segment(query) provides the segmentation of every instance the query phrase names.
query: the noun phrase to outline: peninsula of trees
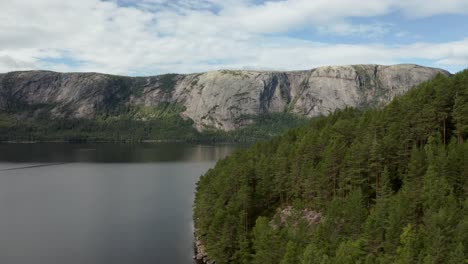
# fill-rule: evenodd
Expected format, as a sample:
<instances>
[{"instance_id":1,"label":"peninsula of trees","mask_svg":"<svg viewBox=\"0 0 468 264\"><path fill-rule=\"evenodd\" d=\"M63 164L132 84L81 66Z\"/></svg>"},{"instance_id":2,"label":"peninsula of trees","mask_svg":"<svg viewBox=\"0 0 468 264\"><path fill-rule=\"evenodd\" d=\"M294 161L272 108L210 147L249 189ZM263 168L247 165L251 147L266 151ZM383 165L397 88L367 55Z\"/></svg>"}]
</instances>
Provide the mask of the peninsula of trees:
<instances>
[{"instance_id":1,"label":"peninsula of trees","mask_svg":"<svg viewBox=\"0 0 468 264\"><path fill-rule=\"evenodd\" d=\"M203 244L210 259L218 263L294 264L397 263L405 264L420 263L444 263L459 264L468 262L468 87L468 69L451 77L440 75L397 98L384 108L367 110L345 109L326 117L316 118L306 125L288 132L281 136L240 151L217 163L216 167L205 174L198 183L194 211L194 219L198 238Z\"/></svg>"}]
</instances>

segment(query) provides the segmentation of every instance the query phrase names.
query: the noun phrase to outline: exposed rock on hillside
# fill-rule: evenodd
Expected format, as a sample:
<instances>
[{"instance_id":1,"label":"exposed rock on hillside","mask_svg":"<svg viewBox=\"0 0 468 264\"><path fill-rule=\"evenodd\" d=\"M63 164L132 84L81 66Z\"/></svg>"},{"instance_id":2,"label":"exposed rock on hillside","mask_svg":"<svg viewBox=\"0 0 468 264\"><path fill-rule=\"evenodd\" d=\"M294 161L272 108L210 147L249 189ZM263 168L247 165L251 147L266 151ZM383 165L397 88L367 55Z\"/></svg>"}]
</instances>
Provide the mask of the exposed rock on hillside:
<instances>
[{"instance_id":1,"label":"exposed rock on hillside","mask_svg":"<svg viewBox=\"0 0 468 264\"><path fill-rule=\"evenodd\" d=\"M12 72L0 75L0 111L12 113L21 118L33 118L40 114L47 114L54 118L94 118L102 114L113 114L119 109L141 105L148 106L156 106L164 102L178 103L186 107L182 116L193 120L195 127L199 130L214 128L229 131L253 122L253 117L260 114L276 112L288 112L309 117L328 114L338 108L343 108L347 106L360 107L385 103L414 86L432 78L439 73L450 74L443 70L412 65L381 66L377 65L353 65L321 67L307 71L284 72L223 70L189 75L170 74L150 77L127 77L93 73L60 73L45 71Z\"/></svg>"}]
</instances>

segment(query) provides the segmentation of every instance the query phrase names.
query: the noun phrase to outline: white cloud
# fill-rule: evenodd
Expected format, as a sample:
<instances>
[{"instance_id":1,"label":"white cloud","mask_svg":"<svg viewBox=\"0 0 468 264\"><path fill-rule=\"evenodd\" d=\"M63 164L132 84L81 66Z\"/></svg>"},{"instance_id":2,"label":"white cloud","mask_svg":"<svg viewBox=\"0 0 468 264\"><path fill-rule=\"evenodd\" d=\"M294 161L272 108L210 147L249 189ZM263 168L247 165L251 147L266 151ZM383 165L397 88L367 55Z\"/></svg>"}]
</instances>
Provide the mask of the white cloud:
<instances>
[{"instance_id":1,"label":"white cloud","mask_svg":"<svg viewBox=\"0 0 468 264\"><path fill-rule=\"evenodd\" d=\"M392 0L394 7L401 10L409 17L427 17L435 15L444 14L468 14L468 0L442 0L444 1L436 0Z\"/></svg>"},{"instance_id":2,"label":"white cloud","mask_svg":"<svg viewBox=\"0 0 468 264\"><path fill-rule=\"evenodd\" d=\"M423 43L395 46L379 44L358 44L352 45L323 43L290 38L281 33L292 29L313 28L323 33L345 35L372 35L387 34L392 26L387 24L353 24L348 21L352 17L374 17L399 10L409 16L426 16L449 13L467 13L467 1L455 0L440 1L426 0L423 5L420 0L407 1L393 0L363 0L358 2L347 0L301 0L271 1L259 5L246 0L145 0L136 2L130 0L108 1L89 0L71 1L56 0L16 1L0 0L0 72L27 69L46 69L64 71L96 71L121 74L151 74L163 72L194 72L224 68L306 69L320 65L362 63L397 63L402 60L415 59L431 60L441 65L468 65L468 39L440 44ZM62 58L76 60L73 64L66 63ZM410 14L416 5L418 10Z\"/></svg>"},{"instance_id":3,"label":"white cloud","mask_svg":"<svg viewBox=\"0 0 468 264\"><path fill-rule=\"evenodd\" d=\"M360 24L338 23L322 26L317 27L318 31L324 33L331 33L344 36L351 35L370 38L377 37L381 37L386 34L390 32L392 25L390 24L372 23L374 24Z\"/></svg>"}]
</instances>

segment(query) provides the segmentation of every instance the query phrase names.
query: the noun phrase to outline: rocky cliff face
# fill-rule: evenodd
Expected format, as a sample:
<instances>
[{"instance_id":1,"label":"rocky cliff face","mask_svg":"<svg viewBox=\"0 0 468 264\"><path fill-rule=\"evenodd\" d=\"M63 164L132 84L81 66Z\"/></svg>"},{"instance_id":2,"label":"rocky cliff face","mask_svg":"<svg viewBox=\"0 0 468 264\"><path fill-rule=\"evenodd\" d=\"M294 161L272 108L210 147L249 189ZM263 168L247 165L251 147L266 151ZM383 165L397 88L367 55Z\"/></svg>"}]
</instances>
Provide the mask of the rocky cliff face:
<instances>
[{"instance_id":1,"label":"rocky cliff face","mask_svg":"<svg viewBox=\"0 0 468 264\"><path fill-rule=\"evenodd\" d=\"M324 115L346 106L359 107L383 104L414 86L430 79L439 73L449 75L443 70L412 65L383 66L379 65L352 65L350 66L339 66L321 67L307 71L282 72L256 71L237 71L227 70L185 75L171 74L148 77L127 77L93 73L61 73L42 71L13 72L0 75L0 111L12 113L21 118L30 118L45 113L52 118L94 118L104 112L108 114L119 108L137 106L156 106L162 103L177 103L185 106L185 111L180 114L184 117L192 119L197 129L214 128L229 131L253 122L253 118L259 114L277 112L288 112L309 117Z\"/></svg>"}]
</instances>

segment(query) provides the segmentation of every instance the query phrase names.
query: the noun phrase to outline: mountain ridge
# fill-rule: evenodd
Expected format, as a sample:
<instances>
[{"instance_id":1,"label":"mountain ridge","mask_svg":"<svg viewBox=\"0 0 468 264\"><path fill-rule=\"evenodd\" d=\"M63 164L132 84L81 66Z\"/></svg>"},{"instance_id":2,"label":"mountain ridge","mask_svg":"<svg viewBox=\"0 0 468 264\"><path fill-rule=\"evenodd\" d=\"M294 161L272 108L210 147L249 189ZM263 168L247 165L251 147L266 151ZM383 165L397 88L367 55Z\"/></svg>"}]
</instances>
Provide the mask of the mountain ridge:
<instances>
[{"instance_id":1,"label":"mountain ridge","mask_svg":"<svg viewBox=\"0 0 468 264\"><path fill-rule=\"evenodd\" d=\"M0 74L0 111L14 114L18 119L34 119L39 115L47 115L50 119L69 118L93 119L102 114L113 115L121 110L136 107L156 107L162 104L179 104L184 107L180 114L182 118L193 121L193 125L198 131L215 130L230 131L244 127L255 122L255 117L262 114L287 112L298 116L313 117L328 114L345 107L354 107L375 106L387 103L396 96L404 93L412 87L420 83L431 79L440 73L447 76L451 74L445 70L410 64L387 65L361 64L360 65L324 66L308 70L294 71L221 70L189 74L168 74L140 77L131 77L90 72L84 73L63 73L48 71L23 71Z\"/></svg>"},{"instance_id":2,"label":"mountain ridge","mask_svg":"<svg viewBox=\"0 0 468 264\"><path fill-rule=\"evenodd\" d=\"M23 70L17 70L2 72L0 72L0 76L9 73L34 72L44 72L64 74L97 74L113 76L122 77L138 78L153 77L170 74L185 75L194 75L213 72L228 71L243 71L247 72L268 73L287 73L306 72L314 69L328 67L337 67L360 66L380 66L384 67L397 66L413 66L444 71L451 75L455 75L454 74L442 68L433 67L412 63L383 64L376 64L370 63L368 64L365 63L361 64L332 64L328 65L318 66L314 68L298 70L280 70L258 69L231 68L221 68L214 70L196 72L184 73L170 72L158 74L138 75L131 75L117 74L94 71L60 71L39 69Z\"/></svg>"}]
</instances>

